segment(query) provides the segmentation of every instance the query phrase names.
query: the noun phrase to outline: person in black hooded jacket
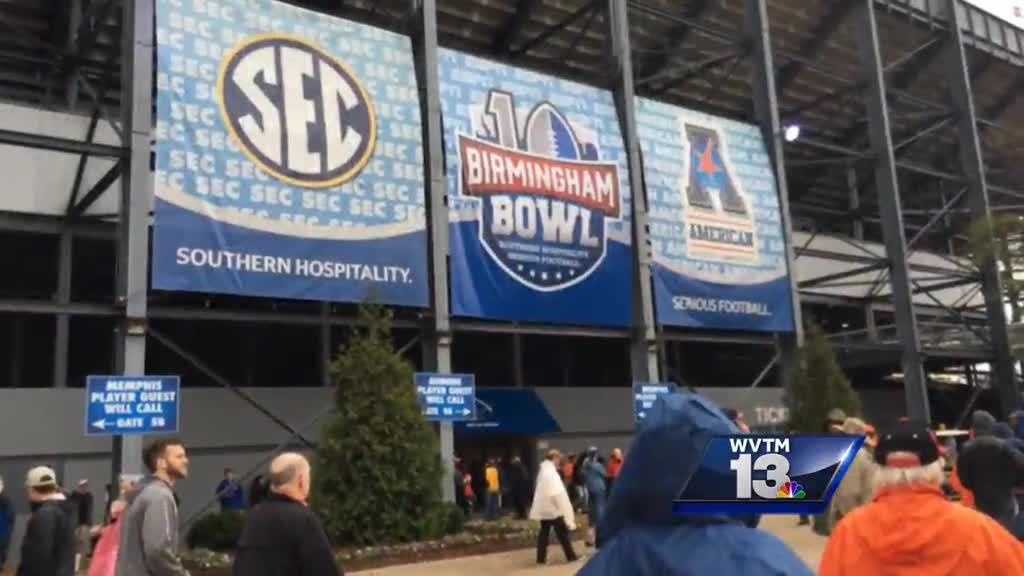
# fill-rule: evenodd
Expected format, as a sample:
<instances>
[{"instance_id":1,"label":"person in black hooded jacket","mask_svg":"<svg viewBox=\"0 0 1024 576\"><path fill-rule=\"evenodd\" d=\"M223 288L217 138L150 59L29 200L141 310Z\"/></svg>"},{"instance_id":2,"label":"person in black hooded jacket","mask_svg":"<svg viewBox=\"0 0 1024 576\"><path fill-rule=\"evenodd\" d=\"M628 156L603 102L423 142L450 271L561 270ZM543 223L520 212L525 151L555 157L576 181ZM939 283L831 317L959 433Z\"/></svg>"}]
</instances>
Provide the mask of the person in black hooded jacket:
<instances>
[{"instance_id":1,"label":"person in black hooded jacket","mask_svg":"<svg viewBox=\"0 0 1024 576\"><path fill-rule=\"evenodd\" d=\"M1024 486L1024 455L1009 444L1012 432L1006 424L994 423L988 429L976 426L974 430L974 438L967 442L961 451L957 461L956 472L961 483L974 494L976 508L999 522L1010 531L1014 531L1014 521L1017 514L1017 504L1014 495L1014 486ZM983 417L977 411L974 416L976 421Z\"/></svg>"},{"instance_id":2,"label":"person in black hooded jacket","mask_svg":"<svg viewBox=\"0 0 1024 576\"><path fill-rule=\"evenodd\" d=\"M28 522L21 550L21 558L16 576L75 576L75 543L76 511L74 507L59 490L55 472L48 467L37 467L29 471L26 482L32 507L32 514Z\"/></svg>"}]
</instances>

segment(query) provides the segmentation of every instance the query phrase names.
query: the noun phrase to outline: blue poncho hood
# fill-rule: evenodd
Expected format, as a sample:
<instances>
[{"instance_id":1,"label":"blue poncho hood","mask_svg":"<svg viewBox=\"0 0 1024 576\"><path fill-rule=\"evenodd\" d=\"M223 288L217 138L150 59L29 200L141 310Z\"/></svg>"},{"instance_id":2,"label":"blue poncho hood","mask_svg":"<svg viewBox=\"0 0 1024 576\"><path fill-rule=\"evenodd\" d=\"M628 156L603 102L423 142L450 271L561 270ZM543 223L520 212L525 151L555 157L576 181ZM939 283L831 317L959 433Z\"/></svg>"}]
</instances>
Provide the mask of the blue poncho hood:
<instances>
[{"instance_id":1,"label":"blue poncho hood","mask_svg":"<svg viewBox=\"0 0 1024 576\"><path fill-rule=\"evenodd\" d=\"M811 572L782 542L772 535L745 525L751 518L679 518L672 513L672 503L698 465L706 442L714 435L738 433L737 429L718 407L705 398L689 391L662 396L640 426L612 492L607 510L598 528L599 553L579 572L580 576L609 576L627 574L633 576L714 574L718 576L737 576L746 574L810 576Z\"/></svg>"}]
</instances>

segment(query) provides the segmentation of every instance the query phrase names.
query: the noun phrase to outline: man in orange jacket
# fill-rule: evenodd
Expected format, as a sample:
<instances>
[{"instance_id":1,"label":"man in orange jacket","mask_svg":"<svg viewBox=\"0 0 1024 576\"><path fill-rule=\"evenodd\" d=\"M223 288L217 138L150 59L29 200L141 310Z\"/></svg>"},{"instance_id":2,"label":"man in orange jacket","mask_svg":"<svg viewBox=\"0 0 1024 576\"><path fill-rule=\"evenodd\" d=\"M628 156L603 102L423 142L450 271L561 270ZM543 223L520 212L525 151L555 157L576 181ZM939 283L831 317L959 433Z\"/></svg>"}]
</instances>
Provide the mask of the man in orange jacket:
<instances>
[{"instance_id":1,"label":"man in orange jacket","mask_svg":"<svg viewBox=\"0 0 1024 576\"><path fill-rule=\"evenodd\" d=\"M873 502L854 511L839 522L828 543L820 565L819 576L859 576L863 575L914 576L920 575L967 576L986 574L1024 574L1024 549L1011 534L988 516L946 500L940 488L943 478L943 469L938 449L925 426L902 421L897 427L880 435L875 457L881 466L877 474L878 491Z\"/></svg>"}]
</instances>

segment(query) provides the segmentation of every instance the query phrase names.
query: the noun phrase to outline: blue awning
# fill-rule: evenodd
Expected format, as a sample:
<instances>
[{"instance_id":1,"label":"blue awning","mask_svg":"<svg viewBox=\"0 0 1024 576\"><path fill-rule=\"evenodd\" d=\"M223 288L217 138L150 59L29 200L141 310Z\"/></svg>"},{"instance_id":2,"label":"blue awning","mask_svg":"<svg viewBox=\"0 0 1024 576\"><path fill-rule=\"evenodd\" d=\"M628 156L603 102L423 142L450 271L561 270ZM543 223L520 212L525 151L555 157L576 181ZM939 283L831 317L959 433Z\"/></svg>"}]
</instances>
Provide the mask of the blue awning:
<instances>
[{"instance_id":1,"label":"blue awning","mask_svg":"<svg viewBox=\"0 0 1024 576\"><path fill-rule=\"evenodd\" d=\"M560 432L559 424L550 413L543 402L532 389L510 389L476 388L477 420L469 422L457 422L454 426L455 433L462 435L497 434L524 436L537 436Z\"/></svg>"}]
</instances>

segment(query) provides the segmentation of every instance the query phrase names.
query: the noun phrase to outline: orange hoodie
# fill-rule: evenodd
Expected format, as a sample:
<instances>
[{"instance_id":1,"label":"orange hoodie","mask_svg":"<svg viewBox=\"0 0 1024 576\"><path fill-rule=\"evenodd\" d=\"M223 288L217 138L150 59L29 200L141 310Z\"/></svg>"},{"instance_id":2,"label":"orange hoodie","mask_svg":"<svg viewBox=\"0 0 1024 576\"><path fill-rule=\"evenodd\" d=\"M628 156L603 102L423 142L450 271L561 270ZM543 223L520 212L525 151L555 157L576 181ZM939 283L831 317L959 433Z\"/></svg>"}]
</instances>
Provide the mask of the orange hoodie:
<instances>
[{"instance_id":1,"label":"orange hoodie","mask_svg":"<svg viewBox=\"0 0 1024 576\"><path fill-rule=\"evenodd\" d=\"M1024 575L1024 546L995 521L976 511L947 501L938 487L919 485L883 489L872 503L857 509L840 521L829 540L821 562L819 576L943 576Z\"/></svg>"}]
</instances>

